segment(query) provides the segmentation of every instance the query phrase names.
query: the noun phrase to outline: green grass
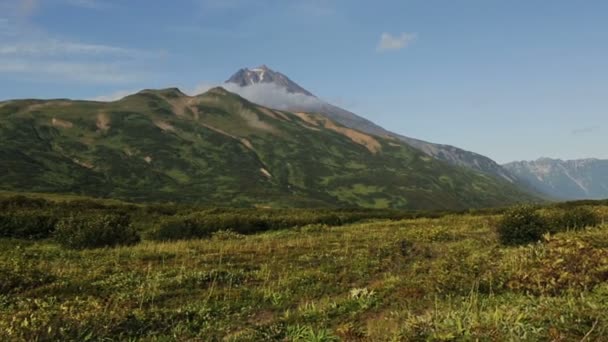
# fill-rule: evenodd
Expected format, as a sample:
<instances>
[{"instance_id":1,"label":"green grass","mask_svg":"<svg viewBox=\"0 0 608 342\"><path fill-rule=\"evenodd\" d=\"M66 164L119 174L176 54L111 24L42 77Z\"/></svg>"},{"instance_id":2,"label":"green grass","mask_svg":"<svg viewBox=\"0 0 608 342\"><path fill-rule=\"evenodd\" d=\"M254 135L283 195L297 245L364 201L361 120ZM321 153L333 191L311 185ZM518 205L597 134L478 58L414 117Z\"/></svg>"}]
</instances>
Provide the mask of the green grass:
<instances>
[{"instance_id":1,"label":"green grass","mask_svg":"<svg viewBox=\"0 0 608 342\"><path fill-rule=\"evenodd\" d=\"M217 233L208 239L160 243L145 241L135 246L78 251L63 249L51 241L0 240L0 291L0 340L105 340L306 341L475 341L603 340L608 331L608 226L556 234L539 243L518 247L506 247L500 244L494 230L499 215L456 215L395 221L376 220L337 227L314 225L244 236L232 233ZM608 206L594 206L594 210L605 220L608 216Z\"/></svg>"}]
</instances>

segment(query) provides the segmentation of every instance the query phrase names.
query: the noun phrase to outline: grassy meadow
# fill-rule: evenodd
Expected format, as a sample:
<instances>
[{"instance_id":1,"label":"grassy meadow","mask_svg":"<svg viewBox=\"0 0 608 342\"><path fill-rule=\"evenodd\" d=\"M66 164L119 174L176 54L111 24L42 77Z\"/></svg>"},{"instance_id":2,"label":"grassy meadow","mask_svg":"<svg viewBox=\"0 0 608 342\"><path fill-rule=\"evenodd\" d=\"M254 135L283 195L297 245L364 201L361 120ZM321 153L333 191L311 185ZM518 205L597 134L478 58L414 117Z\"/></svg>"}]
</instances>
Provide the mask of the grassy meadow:
<instances>
[{"instance_id":1,"label":"grassy meadow","mask_svg":"<svg viewBox=\"0 0 608 342\"><path fill-rule=\"evenodd\" d=\"M105 341L120 340L169 341L566 341L601 341L608 335L608 232L608 206L597 205L588 206L602 220L599 226L546 234L540 242L510 246L500 242L495 229L502 215L498 212L432 215L428 217L362 216L352 220L342 219L330 224L317 222L242 234L237 229L212 231L189 239L159 239L149 232L165 217L138 207L129 208L136 227L142 237L139 243L111 248L68 248L56 242L52 234L45 237L0 238L0 341ZM17 208L13 205L4 207L4 213L19 211L65 213L66 208ZM549 215L567 208L540 208L540 215ZM117 205L92 210L118 211L121 205ZM166 216L183 215L170 211Z\"/></svg>"}]
</instances>

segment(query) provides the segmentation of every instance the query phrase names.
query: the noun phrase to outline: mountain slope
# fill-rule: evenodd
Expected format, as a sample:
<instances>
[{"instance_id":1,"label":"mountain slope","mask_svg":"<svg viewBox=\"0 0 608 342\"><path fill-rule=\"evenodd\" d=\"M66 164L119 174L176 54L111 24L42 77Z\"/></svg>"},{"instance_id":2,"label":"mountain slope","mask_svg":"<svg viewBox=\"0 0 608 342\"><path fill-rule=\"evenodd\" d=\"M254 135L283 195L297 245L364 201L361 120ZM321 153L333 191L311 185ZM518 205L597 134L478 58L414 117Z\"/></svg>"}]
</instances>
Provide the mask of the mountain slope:
<instances>
[{"instance_id":1,"label":"mountain slope","mask_svg":"<svg viewBox=\"0 0 608 342\"><path fill-rule=\"evenodd\" d=\"M99 102L56 100L23 100L0 103L0 187L4 190L79 194L139 201L171 201L214 205L261 206L339 206L386 207L416 209L453 209L503 205L532 198L508 183L433 159L397 139L372 136L340 125L321 115L272 110L250 102L219 87L192 98L173 88L161 90L145 90L115 102Z\"/></svg>"},{"instance_id":2,"label":"mountain slope","mask_svg":"<svg viewBox=\"0 0 608 342\"><path fill-rule=\"evenodd\" d=\"M404 136L387 130L366 119L346 110L324 102L282 74L272 70L265 66L251 69L241 69L225 82L234 87L228 88L242 95L253 102L270 107L295 111L316 112L321 113L333 120L347 127L356 129L369 134L396 138L436 159L467 168L503 179L511 183L517 183L517 178L508 171L491 159L482 155L452 146L432 143ZM253 92L246 90L252 86L273 84L286 90L283 103L278 100L280 94L274 88L266 87ZM297 94L309 99L299 98L295 99L290 95Z\"/></svg>"},{"instance_id":3,"label":"mountain slope","mask_svg":"<svg viewBox=\"0 0 608 342\"><path fill-rule=\"evenodd\" d=\"M591 159L575 160L566 161L546 158L542 158L535 161L526 161L514 162L504 165L505 168L525 181L538 190L557 198L566 199L604 199L608 198L608 160Z\"/></svg>"}]
</instances>

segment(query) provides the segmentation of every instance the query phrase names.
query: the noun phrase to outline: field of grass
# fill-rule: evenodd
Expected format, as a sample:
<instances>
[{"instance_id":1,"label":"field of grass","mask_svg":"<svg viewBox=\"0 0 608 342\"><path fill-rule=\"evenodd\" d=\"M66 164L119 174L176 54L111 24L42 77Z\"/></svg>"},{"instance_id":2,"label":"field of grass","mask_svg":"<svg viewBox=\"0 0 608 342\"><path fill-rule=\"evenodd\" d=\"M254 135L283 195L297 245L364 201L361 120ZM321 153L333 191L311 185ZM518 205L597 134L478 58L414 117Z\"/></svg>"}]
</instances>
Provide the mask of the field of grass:
<instances>
[{"instance_id":1,"label":"field of grass","mask_svg":"<svg viewBox=\"0 0 608 342\"><path fill-rule=\"evenodd\" d=\"M498 214L474 215L461 214L430 218L391 220L375 219L337 226L315 224L248 235L220 231L205 239L170 242L143 241L135 246L81 250L65 249L51 240L0 239L0 341L19 340L149 340L252 341L467 341L471 340L504 341L600 341L608 334L608 225L552 235L537 243L514 247L501 246L495 231ZM608 206L592 206L604 222L608 216Z\"/></svg>"}]
</instances>

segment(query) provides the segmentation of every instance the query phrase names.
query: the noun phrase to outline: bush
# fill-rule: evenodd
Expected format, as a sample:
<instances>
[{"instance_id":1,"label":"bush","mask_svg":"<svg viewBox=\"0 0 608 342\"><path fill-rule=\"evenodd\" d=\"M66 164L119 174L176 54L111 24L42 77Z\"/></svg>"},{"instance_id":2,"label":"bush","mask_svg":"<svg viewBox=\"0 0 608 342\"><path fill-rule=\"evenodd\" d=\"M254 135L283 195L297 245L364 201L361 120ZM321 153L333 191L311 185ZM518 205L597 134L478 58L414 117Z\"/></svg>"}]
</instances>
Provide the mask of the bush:
<instances>
[{"instance_id":1,"label":"bush","mask_svg":"<svg viewBox=\"0 0 608 342\"><path fill-rule=\"evenodd\" d=\"M54 230L57 220L53 215L49 214L32 211L25 211L21 212L10 212L0 214L0 237L31 239L41 239L50 237Z\"/></svg>"},{"instance_id":2,"label":"bush","mask_svg":"<svg viewBox=\"0 0 608 342\"><path fill-rule=\"evenodd\" d=\"M32 198L20 195L0 199L0 210L15 209L38 209L47 207L51 204L49 202L43 199L39 198Z\"/></svg>"},{"instance_id":3,"label":"bush","mask_svg":"<svg viewBox=\"0 0 608 342\"><path fill-rule=\"evenodd\" d=\"M138 234L132 227L128 216L118 215L99 214L82 217L71 216L60 221L57 225L55 232L55 240L65 247L76 249L111 247L122 245L132 245L137 243L141 240Z\"/></svg>"},{"instance_id":4,"label":"bush","mask_svg":"<svg viewBox=\"0 0 608 342\"><path fill-rule=\"evenodd\" d=\"M601 224L601 220L599 216L594 212L588 208L584 207L576 207L567 209L562 213L555 218L554 219L554 223L555 227L558 231L565 230L579 230L588 227L595 227Z\"/></svg>"},{"instance_id":5,"label":"bush","mask_svg":"<svg viewBox=\"0 0 608 342\"><path fill-rule=\"evenodd\" d=\"M186 217L173 217L171 218L165 219L156 224L153 230L149 233L147 237L152 240L159 241L169 241L182 240L206 237L210 235L212 231L207 231L198 225L194 219Z\"/></svg>"},{"instance_id":6,"label":"bush","mask_svg":"<svg viewBox=\"0 0 608 342\"><path fill-rule=\"evenodd\" d=\"M508 245L516 245L525 244L537 241L541 239L543 235L549 231L549 225L546 219L538 214L534 207L526 206L520 206L511 209L506 212L498 224L497 231L501 243Z\"/></svg>"}]
</instances>

